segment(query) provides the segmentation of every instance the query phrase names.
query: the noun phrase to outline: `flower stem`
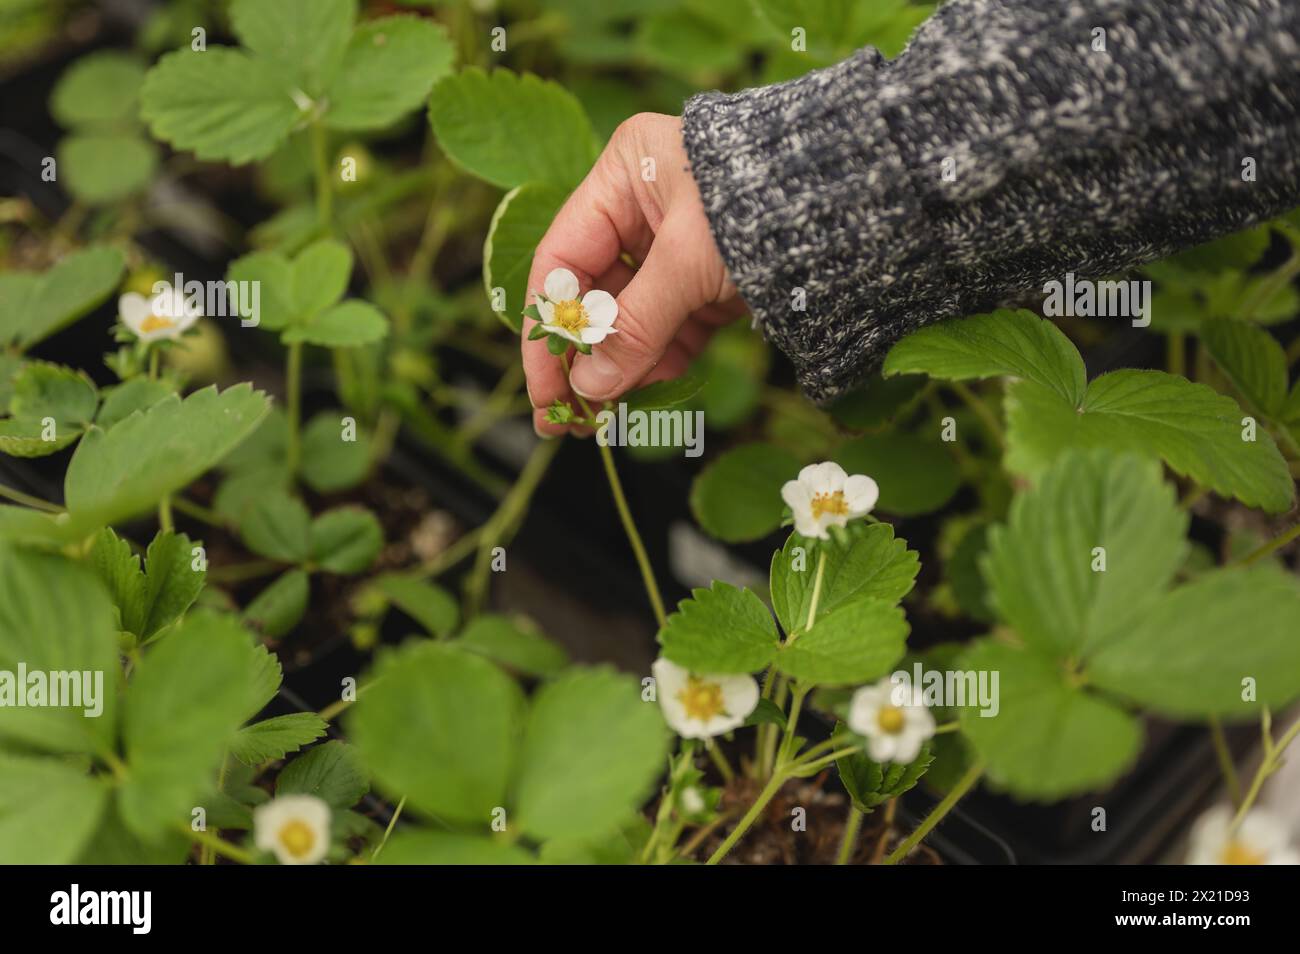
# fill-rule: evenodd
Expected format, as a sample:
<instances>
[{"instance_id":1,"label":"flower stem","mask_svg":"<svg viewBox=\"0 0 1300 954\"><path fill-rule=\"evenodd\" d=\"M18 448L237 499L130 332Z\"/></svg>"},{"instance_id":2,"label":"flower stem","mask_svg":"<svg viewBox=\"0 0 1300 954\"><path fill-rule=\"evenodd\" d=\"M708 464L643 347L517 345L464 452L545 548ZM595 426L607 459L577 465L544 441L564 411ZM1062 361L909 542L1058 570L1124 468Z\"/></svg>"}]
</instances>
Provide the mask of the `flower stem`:
<instances>
[{"instance_id":1,"label":"flower stem","mask_svg":"<svg viewBox=\"0 0 1300 954\"><path fill-rule=\"evenodd\" d=\"M1223 778L1233 804L1238 806L1241 802L1242 793L1239 779L1229 750L1221 723L1217 717L1211 716L1209 720L1209 725L1213 744Z\"/></svg>"},{"instance_id":2,"label":"flower stem","mask_svg":"<svg viewBox=\"0 0 1300 954\"><path fill-rule=\"evenodd\" d=\"M311 123L311 139L316 187L316 206L318 225L327 227L331 224L333 191L330 179L327 134L322 122L318 119Z\"/></svg>"},{"instance_id":3,"label":"flower stem","mask_svg":"<svg viewBox=\"0 0 1300 954\"><path fill-rule=\"evenodd\" d=\"M64 508L5 485L0 485L0 496L28 507L50 513L62 513Z\"/></svg>"},{"instance_id":4,"label":"flower stem","mask_svg":"<svg viewBox=\"0 0 1300 954\"><path fill-rule=\"evenodd\" d=\"M158 519L160 531L164 533L173 533L174 527L172 513L172 501L170 495L166 495L160 501L158 507Z\"/></svg>"},{"instance_id":5,"label":"flower stem","mask_svg":"<svg viewBox=\"0 0 1300 954\"><path fill-rule=\"evenodd\" d=\"M1265 753L1244 798L1240 801L1237 812L1229 828L1229 835L1235 834L1255 802L1266 779L1281 766L1281 757L1285 750L1300 732L1300 719L1274 744L1271 736L1271 726L1267 710L1265 710L1264 735Z\"/></svg>"},{"instance_id":6,"label":"flower stem","mask_svg":"<svg viewBox=\"0 0 1300 954\"><path fill-rule=\"evenodd\" d=\"M805 631L813 627L820 599L827 558L825 549L820 549L813 590L810 602L808 616L804 627ZM791 634L788 641L792 641L797 634Z\"/></svg>"},{"instance_id":7,"label":"flower stem","mask_svg":"<svg viewBox=\"0 0 1300 954\"><path fill-rule=\"evenodd\" d=\"M176 826L177 830L184 834L198 845L211 849L217 854L242 864L254 864L255 856L251 853L206 831L196 831L183 823Z\"/></svg>"},{"instance_id":8,"label":"flower stem","mask_svg":"<svg viewBox=\"0 0 1300 954\"><path fill-rule=\"evenodd\" d=\"M1264 558L1281 549L1300 537L1300 523L1298 523L1242 558L1237 564L1242 565L1250 565Z\"/></svg>"},{"instance_id":9,"label":"flower stem","mask_svg":"<svg viewBox=\"0 0 1300 954\"><path fill-rule=\"evenodd\" d=\"M717 865L746 833L787 780L787 776L778 771L772 777L737 825L707 861L707 865Z\"/></svg>"},{"instance_id":10,"label":"flower stem","mask_svg":"<svg viewBox=\"0 0 1300 954\"><path fill-rule=\"evenodd\" d=\"M847 819L844 832L835 862L836 865L847 865L852 857L855 849L864 817L864 813L855 806L851 805Z\"/></svg>"},{"instance_id":11,"label":"flower stem","mask_svg":"<svg viewBox=\"0 0 1300 954\"><path fill-rule=\"evenodd\" d=\"M598 447L619 515L639 566L645 588L659 627L666 625L666 615L663 603L648 556L627 502L616 468L612 452L608 445L597 441ZM595 415L587 401L574 392L586 416L594 420ZM567 354L560 357L567 380L570 370Z\"/></svg>"},{"instance_id":12,"label":"flower stem","mask_svg":"<svg viewBox=\"0 0 1300 954\"><path fill-rule=\"evenodd\" d=\"M296 341L288 344L286 375L286 396L288 427L286 458L290 481L295 480L300 463L301 376L302 372L302 342Z\"/></svg>"},{"instance_id":13,"label":"flower stem","mask_svg":"<svg viewBox=\"0 0 1300 954\"><path fill-rule=\"evenodd\" d=\"M977 759L962 777L923 821L919 827L910 835L882 862L886 865L894 865L906 857L937 825L980 779L984 770L983 762Z\"/></svg>"},{"instance_id":14,"label":"flower stem","mask_svg":"<svg viewBox=\"0 0 1300 954\"><path fill-rule=\"evenodd\" d=\"M949 386L971 409L978 416L996 445L999 449L1006 450L1006 441L1001 424L997 417L987 404L963 383L958 381L949 381Z\"/></svg>"},{"instance_id":15,"label":"flower stem","mask_svg":"<svg viewBox=\"0 0 1300 954\"><path fill-rule=\"evenodd\" d=\"M731 765L726 756L711 738L706 743L708 755L722 777L725 784L729 784L734 780L735 774Z\"/></svg>"},{"instance_id":16,"label":"flower stem","mask_svg":"<svg viewBox=\"0 0 1300 954\"><path fill-rule=\"evenodd\" d=\"M371 863L376 860L385 846L403 810L406 800L406 796L403 796L398 803L382 837L381 841L374 850L371 856Z\"/></svg>"}]
</instances>

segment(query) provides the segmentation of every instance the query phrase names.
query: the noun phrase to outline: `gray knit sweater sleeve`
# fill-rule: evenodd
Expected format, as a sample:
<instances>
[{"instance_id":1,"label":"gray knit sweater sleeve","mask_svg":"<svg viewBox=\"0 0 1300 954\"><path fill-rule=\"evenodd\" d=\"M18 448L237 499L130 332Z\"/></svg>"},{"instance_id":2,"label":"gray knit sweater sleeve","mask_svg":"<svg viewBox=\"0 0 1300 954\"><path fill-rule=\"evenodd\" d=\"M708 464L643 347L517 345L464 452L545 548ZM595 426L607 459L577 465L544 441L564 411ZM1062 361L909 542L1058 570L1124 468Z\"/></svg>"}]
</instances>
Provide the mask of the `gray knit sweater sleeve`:
<instances>
[{"instance_id":1,"label":"gray knit sweater sleeve","mask_svg":"<svg viewBox=\"0 0 1300 954\"><path fill-rule=\"evenodd\" d=\"M1118 272L1278 214L1300 203L1300 0L949 0L917 33L906 51L890 62L871 49L790 82L728 95L707 92L688 101L683 122L686 147L722 257L765 335L791 357L806 393L819 402L835 397L881 361L889 346L911 329L942 318L983 311L1072 272L1093 278ZM1243 160L1254 159L1255 181L1243 181ZM1105 52L1094 50L1097 29L1104 30Z\"/></svg>"}]
</instances>

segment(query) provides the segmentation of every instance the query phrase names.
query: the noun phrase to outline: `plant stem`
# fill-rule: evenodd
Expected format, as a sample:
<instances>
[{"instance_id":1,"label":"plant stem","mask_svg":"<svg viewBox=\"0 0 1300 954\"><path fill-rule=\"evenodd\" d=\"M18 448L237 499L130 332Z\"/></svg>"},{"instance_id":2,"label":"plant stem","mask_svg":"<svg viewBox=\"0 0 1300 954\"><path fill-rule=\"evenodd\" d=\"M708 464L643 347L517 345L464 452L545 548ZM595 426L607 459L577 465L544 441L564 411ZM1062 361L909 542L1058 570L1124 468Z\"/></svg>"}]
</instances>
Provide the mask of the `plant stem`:
<instances>
[{"instance_id":1,"label":"plant stem","mask_svg":"<svg viewBox=\"0 0 1300 954\"><path fill-rule=\"evenodd\" d=\"M778 771L772 777L737 825L708 860L705 864L712 865L718 864L745 834L758 818L771 800L784 784L788 777Z\"/></svg>"},{"instance_id":2,"label":"plant stem","mask_svg":"<svg viewBox=\"0 0 1300 954\"><path fill-rule=\"evenodd\" d=\"M160 531L164 533L170 533L174 532L174 528L172 514L172 503L170 495L166 495L160 501L158 507L158 519Z\"/></svg>"},{"instance_id":3,"label":"plant stem","mask_svg":"<svg viewBox=\"0 0 1300 954\"><path fill-rule=\"evenodd\" d=\"M795 684L791 693L792 698L790 711L787 717L786 728L777 756L777 764L781 765L789 759L796 735L797 725L803 702L811 687L800 684Z\"/></svg>"},{"instance_id":4,"label":"plant stem","mask_svg":"<svg viewBox=\"0 0 1300 954\"><path fill-rule=\"evenodd\" d=\"M469 610L477 610L485 598L493 548L506 544L522 521L534 493L560 446L558 441L538 441L517 480L483 528L479 538L476 562L466 585L466 597Z\"/></svg>"},{"instance_id":5,"label":"plant stem","mask_svg":"<svg viewBox=\"0 0 1300 954\"><path fill-rule=\"evenodd\" d=\"M327 227L331 224L333 191L330 177L327 134L322 122L318 119L311 123L311 139L316 185L316 206L318 225Z\"/></svg>"},{"instance_id":6,"label":"plant stem","mask_svg":"<svg viewBox=\"0 0 1300 954\"><path fill-rule=\"evenodd\" d=\"M821 549L819 555L813 590L808 613L804 628L805 631L813 627L820 599L827 558L825 549ZM790 635L788 642L792 642L798 633Z\"/></svg>"},{"instance_id":7,"label":"plant stem","mask_svg":"<svg viewBox=\"0 0 1300 954\"><path fill-rule=\"evenodd\" d=\"M734 770L725 755L712 739L708 739L705 744L709 757L723 778L724 783L729 784L735 779Z\"/></svg>"},{"instance_id":8,"label":"plant stem","mask_svg":"<svg viewBox=\"0 0 1300 954\"><path fill-rule=\"evenodd\" d=\"M949 381L948 385L971 409L982 422L997 447L1001 450L1006 450L1006 441L1001 424L996 415L983 400L979 397L963 383L958 381Z\"/></svg>"},{"instance_id":9,"label":"plant stem","mask_svg":"<svg viewBox=\"0 0 1300 954\"><path fill-rule=\"evenodd\" d=\"M1281 549L1300 537L1300 522L1293 526L1239 560L1238 565L1250 565L1264 558Z\"/></svg>"},{"instance_id":10,"label":"plant stem","mask_svg":"<svg viewBox=\"0 0 1300 954\"><path fill-rule=\"evenodd\" d=\"M235 583L270 575L282 568L283 564L270 560L255 560L244 563L213 567L208 570L207 579L209 583Z\"/></svg>"},{"instance_id":11,"label":"plant stem","mask_svg":"<svg viewBox=\"0 0 1300 954\"><path fill-rule=\"evenodd\" d=\"M182 497L174 497L171 502L175 510L191 518L214 527L222 527L226 523L216 511Z\"/></svg>"},{"instance_id":12,"label":"plant stem","mask_svg":"<svg viewBox=\"0 0 1300 954\"><path fill-rule=\"evenodd\" d=\"M217 854L242 864L253 864L256 860L253 854L206 831L196 831L184 824L179 824L175 828L197 844L211 849Z\"/></svg>"},{"instance_id":13,"label":"plant stem","mask_svg":"<svg viewBox=\"0 0 1300 954\"><path fill-rule=\"evenodd\" d=\"M484 526L480 526L466 532L429 561L419 566L414 572L415 577L427 579L441 575L476 550Z\"/></svg>"},{"instance_id":14,"label":"plant stem","mask_svg":"<svg viewBox=\"0 0 1300 954\"><path fill-rule=\"evenodd\" d=\"M1167 354L1167 368L1170 374L1186 376L1185 343L1185 335L1181 332L1173 332L1166 336Z\"/></svg>"},{"instance_id":15,"label":"plant stem","mask_svg":"<svg viewBox=\"0 0 1300 954\"><path fill-rule=\"evenodd\" d=\"M64 508L5 485L0 485L0 496L26 506L49 513L62 513Z\"/></svg>"},{"instance_id":16,"label":"plant stem","mask_svg":"<svg viewBox=\"0 0 1300 954\"><path fill-rule=\"evenodd\" d=\"M666 625L666 615L663 603L648 556L627 502L615 465L612 452L608 445L597 441L598 447L619 515L639 566L645 588L659 627ZM596 416L587 401L574 392L587 418L592 419ZM567 354L560 357L567 380L570 370Z\"/></svg>"},{"instance_id":17,"label":"plant stem","mask_svg":"<svg viewBox=\"0 0 1300 954\"><path fill-rule=\"evenodd\" d=\"M300 464L301 381L303 344L296 340L288 345L286 375L286 396L288 427L288 434L286 454L287 466L291 481L295 481Z\"/></svg>"},{"instance_id":18,"label":"plant stem","mask_svg":"<svg viewBox=\"0 0 1300 954\"><path fill-rule=\"evenodd\" d=\"M852 857L855 849L864 817L864 813L856 807L851 805L845 826L844 832L835 862L836 865L847 865Z\"/></svg>"},{"instance_id":19,"label":"plant stem","mask_svg":"<svg viewBox=\"0 0 1300 954\"><path fill-rule=\"evenodd\" d=\"M1229 828L1229 836L1234 835L1253 806L1266 779L1281 766L1281 757L1287 748L1300 732L1300 718L1291 727L1276 743L1272 742L1268 710L1264 710L1264 731L1265 753L1244 798L1240 801L1237 812Z\"/></svg>"},{"instance_id":20,"label":"plant stem","mask_svg":"<svg viewBox=\"0 0 1300 954\"><path fill-rule=\"evenodd\" d=\"M887 847L888 841L894 830L894 823L897 810L898 798L894 797L887 801L884 812L884 824L883 829L869 860L870 865L879 865Z\"/></svg>"},{"instance_id":21,"label":"plant stem","mask_svg":"<svg viewBox=\"0 0 1300 954\"><path fill-rule=\"evenodd\" d=\"M1240 782L1226 740L1222 726L1217 717L1211 716L1209 720L1209 726L1214 747L1222 775L1232 801L1234 805L1240 805L1242 797Z\"/></svg>"},{"instance_id":22,"label":"plant stem","mask_svg":"<svg viewBox=\"0 0 1300 954\"><path fill-rule=\"evenodd\" d=\"M1252 320L1260 308L1267 304L1270 299L1300 274L1300 248L1296 248L1288 259L1272 273L1261 281L1254 293L1240 308L1240 318L1244 321Z\"/></svg>"},{"instance_id":23,"label":"plant stem","mask_svg":"<svg viewBox=\"0 0 1300 954\"><path fill-rule=\"evenodd\" d=\"M976 760L962 777L914 832L910 835L882 862L886 865L894 865L906 857L971 789L983 774L984 768L982 761Z\"/></svg>"},{"instance_id":24,"label":"plant stem","mask_svg":"<svg viewBox=\"0 0 1300 954\"><path fill-rule=\"evenodd\" d=\"M398 803L382 837L381 841L374 850L371 856L371 862L375 861L385 846L401 814L406 802L406 796L403 796Z\"/></svg>"}]
</instances>

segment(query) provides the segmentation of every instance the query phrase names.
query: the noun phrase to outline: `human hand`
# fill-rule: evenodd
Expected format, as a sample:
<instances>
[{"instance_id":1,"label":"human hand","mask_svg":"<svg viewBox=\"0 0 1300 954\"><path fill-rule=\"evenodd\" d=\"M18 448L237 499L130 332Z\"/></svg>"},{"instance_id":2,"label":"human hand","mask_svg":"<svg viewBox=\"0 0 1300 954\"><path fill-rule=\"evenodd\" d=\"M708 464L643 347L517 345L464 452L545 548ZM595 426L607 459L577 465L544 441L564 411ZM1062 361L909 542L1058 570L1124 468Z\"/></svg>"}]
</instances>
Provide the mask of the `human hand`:
<instances>
[{"instance_id":1,"label":"human hand","mask_svg":"<svg viewBox=\"0 0 1300 954\"><path fill-rule=\"evenodd\" d=\"M542 291L547 274L560 267L576 275L582 293L599 288L615 296L618 304L617 332L593 347L591 355L574 354L571 388L591 401L610 400L635 387L681 375L719 326L746 312L716 248L684 148L679 117L644 113L622 123L587 176L565 203L536 250L528 282L529 293ZM576 403L560 362L548 349L546 339L528 340L534 321L525 316L520 348L537 432L547 437L562 433L568 428L545 421L545 409L556 400ZM624 252L642 265L636 270L623 260Z\"/></svg>"}]
</instances>

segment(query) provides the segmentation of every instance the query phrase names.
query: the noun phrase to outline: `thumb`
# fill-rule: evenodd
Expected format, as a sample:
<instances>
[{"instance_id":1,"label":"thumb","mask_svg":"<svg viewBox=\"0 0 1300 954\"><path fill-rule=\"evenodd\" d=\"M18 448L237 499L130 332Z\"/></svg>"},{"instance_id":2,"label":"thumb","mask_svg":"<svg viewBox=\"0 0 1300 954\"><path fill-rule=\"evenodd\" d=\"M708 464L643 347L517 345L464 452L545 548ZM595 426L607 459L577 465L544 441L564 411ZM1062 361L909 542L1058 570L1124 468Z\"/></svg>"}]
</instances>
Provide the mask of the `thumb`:
<instances>
[{"instance_id":1,"label":"thumb","mask_svg":"<svg viewBox=\"0 0 1300 954\"><path fill-rule=\"evenodd\" d=\"M657 364L691 313L709 302L701 256L693 255L695 232L693 223L671 217L664 221L656 235L644 263L617 297L618 315L615 324L616 332L594 347L590 355L576 355L570 381L575 391L591 400L611 399L636 386Z\"/></svg>"}]
</instances>

